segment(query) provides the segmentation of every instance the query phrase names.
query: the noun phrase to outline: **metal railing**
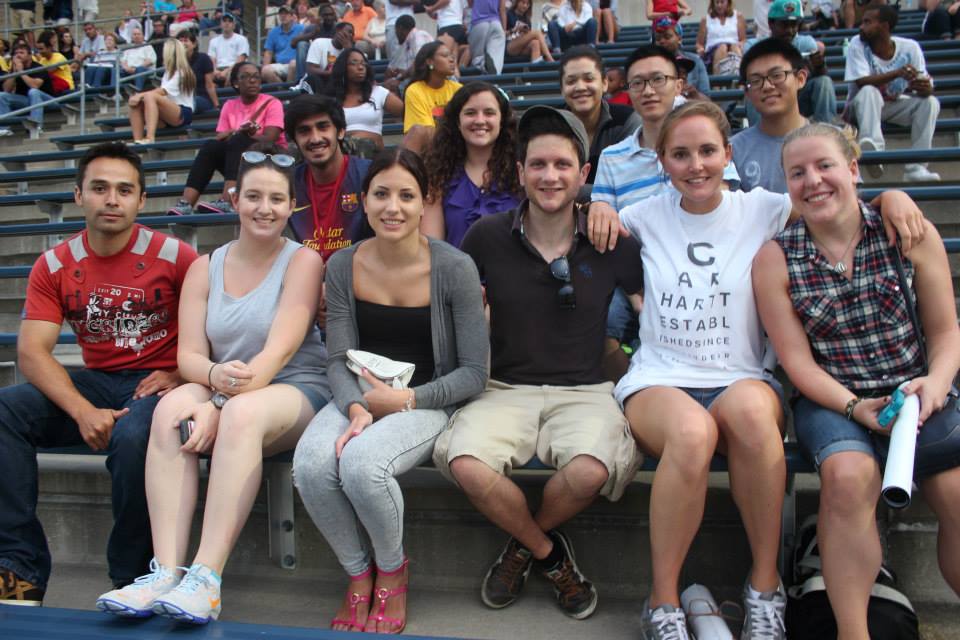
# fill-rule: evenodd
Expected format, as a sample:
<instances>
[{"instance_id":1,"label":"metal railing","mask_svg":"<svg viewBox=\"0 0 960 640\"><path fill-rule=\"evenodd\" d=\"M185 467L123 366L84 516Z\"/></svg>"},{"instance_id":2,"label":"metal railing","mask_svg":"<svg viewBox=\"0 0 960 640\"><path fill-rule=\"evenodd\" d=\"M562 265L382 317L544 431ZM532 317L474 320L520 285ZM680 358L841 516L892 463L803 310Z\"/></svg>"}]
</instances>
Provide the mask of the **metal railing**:
<instances>
[{"instance_id":1,"label":"metal railing","mask_svg":"<svg viewBox=\"0 0 960 640\"><path fill-rule=\"evenodd\" d=\"M6 119L28 113L34 109L53 104L58 104L79 96L80 100L80 124L81 134L85 134L85 99L86 89L84 81L84 69L81 64L80 79L80 89L69 92L32 105L14 110L0 116L0 125ZM68 66L78 61L74 59L43 66L10 73L0 76L0 83L22 76L34 74L41 70L47 72L52 69L56 69L62 66Z\"/></svg>"}]
</instances>

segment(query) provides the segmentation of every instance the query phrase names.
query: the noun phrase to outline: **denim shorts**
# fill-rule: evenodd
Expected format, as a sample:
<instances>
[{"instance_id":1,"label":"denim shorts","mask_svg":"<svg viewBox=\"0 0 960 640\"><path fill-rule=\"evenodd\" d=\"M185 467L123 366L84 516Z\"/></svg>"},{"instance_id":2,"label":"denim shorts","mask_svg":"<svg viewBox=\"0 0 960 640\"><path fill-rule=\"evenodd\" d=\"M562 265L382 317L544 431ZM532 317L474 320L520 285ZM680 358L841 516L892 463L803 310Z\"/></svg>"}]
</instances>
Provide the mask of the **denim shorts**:
<instances>
[{"instance_id":1,"label":"denim shorts","mask_svg":"<svg viewBox=\"0 0 960 640\"><path fill-rule=\"evenodd\" d=\"M191 108L180 105L180 116L182 121L179 126L186 126L192 123L193 111Z\"/></svg>"},{"instance_id":2,"label":"denim shorts","mask_svg":"<svg viewBox=\"0 0 960 640\"><path fill-rule=\"evenodd\" d=\"M319 412L329 401L317 385L307 384L299 382L281 382L299 390L308 400L312 406L315 412Z\"/></svg>"},{"instance_id":3,"label":"denim shorts","mask_svg":"<svg viewBox=\"0 0 960 640\"><path fill-rule=\"evenodd\" d=\"M802 453L819 468L829 456L839 452L858 451L874 457L882 467L887 455L889 440L888 436L872 431L834 411L825 408L801 396L793 404L794 426ZM932 415L919 431L914 468L914 479L923 479L950 469L960 466L960 415L956 405L951 409L945 409L956 414L953 419L935 421Z\"/></svg>"},{"instance_id":4,"label":"denim shorts","mask_svg":"<svg viewBox=\"0 0 960 640\"><path fill-rule=\"evenodd\" d=\"M687 394L697 402L705 409L709 409L713 402L729 387L725 386L724 387L700 388L680 387L679 389ZM781 409L783 406L784 394L782 386L778 380L772 378L764 380L776 393L780 401Z\"/></svg>"}]
</instances>

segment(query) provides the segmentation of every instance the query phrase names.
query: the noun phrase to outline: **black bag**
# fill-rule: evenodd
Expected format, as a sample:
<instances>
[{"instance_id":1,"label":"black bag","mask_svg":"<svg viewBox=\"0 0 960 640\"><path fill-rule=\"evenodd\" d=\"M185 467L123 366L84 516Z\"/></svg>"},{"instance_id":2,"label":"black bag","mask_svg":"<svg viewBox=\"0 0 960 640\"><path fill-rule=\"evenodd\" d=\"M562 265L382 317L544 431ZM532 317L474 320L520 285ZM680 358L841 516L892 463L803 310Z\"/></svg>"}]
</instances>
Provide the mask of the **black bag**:
<instances>
[{"instance_id":1,"label":"black bag","mask_svg":"<svg viewBox=\"0 0 960 640\"><path fill-rule=\"evenodd\" d=\"M834 640L837 636L836 622L827 595L820 568L820 561L816 538L816 516L810 516L802 526L794 562L795 586L789 589L785 620L787 637L793 640ZM896 576L884 565L873 587L868 607L868 627L871 640L919 640L918 620L912 605L905 595L896 589Z\"/></svg>"}]
</instances>

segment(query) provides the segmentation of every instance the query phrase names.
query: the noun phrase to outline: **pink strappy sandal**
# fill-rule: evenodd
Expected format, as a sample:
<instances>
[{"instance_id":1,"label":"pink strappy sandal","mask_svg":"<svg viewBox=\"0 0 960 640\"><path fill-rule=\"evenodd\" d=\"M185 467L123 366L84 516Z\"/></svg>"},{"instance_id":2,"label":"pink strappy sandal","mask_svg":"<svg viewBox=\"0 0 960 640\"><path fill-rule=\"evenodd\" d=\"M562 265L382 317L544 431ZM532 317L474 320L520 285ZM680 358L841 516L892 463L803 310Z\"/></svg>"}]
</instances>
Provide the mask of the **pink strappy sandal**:
<instances>
[{"instance_id":1,"label":"pink strappy sandal","mask_svg":"<svg viewBox=\"0 0 960 640\"><path fill-rule=\"evenodd\" d=\"M331 628L337 625L343 625L347 626L349 631L358 631L363 632L365 628L357 623L357 608L360 603L371 603L371 595L366 595L356 592L352 592L349 599L350 605L350 620L336 618L332 619L330 624ZM356 576L350 576L350 582L352 583L361 581L373 575L373 568L372 566L364 572ZM368 618L369 616L369 606L368 608Z\"/></svg>"},{"instance_id":2,"label":"pink strappy sandal","mask_svg":"<svg viewBox=\"0 0 960 640\"><path fill-rule=\"evenodd\" d=\"M402 619L389 617L385 615L386 606L390 598L407 593L409 587L405 584L394 589L379 588L374 590L373 595L379 604L377 613L368 615L366 631L371 632L376 632L376 623L386 622L396 627L391 631L381 633L401 634L404 629L406 621L406 616ZM400 567L393 571L386 572L378 568L378 576L395 576L402 573L408 566L409 562L406 557ZM369 628L373 623L373 629Z\"/></svg>"}]
</instances>

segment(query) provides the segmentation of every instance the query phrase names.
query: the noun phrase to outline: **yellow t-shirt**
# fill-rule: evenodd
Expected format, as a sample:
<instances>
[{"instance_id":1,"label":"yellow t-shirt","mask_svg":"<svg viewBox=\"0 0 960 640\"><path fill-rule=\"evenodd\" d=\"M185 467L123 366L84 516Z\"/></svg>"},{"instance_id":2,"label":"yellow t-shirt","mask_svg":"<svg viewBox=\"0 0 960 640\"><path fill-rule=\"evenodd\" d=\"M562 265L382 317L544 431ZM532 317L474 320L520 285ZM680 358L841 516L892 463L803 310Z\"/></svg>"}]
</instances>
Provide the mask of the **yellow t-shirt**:
<instances>
[{"instance_id":1,"label":"yellow t-shirt","mask_svg":"<svg viewBox=\"0 0 960 640\"><path fill-rule=\"evenodd\" d=\"M404 134L415 125L435 126L435 118L442 116L443 109L462 84L447 79L439 89L432 88L425 81L417 81L408 86L404 94L405 107L404 112Z\"/></svg>"},{"instance_id":2,"label":"yellow t-shirt","mask_svg":"<svg viewBox=\"0 0 960 640\"><path fill-rule=\"evenodd\" d=\"M10 72L11 64L10 59L4 56L0 56L0 70L5 74Z\"/></svg>"},{"instance_id":3,"label":"yellow t-shirt","mask_svg":"<svg viewBox=\"0 0 960 640\"><path fill-rule=\"evenodd\" d=\"M66 83L69 90L74 90L74 82L71 70L69 65L61 65L55 69L51 69L49 73ZM61 53L53 52L50 57L43 59L38 56L34 56L34 60L40 64L46 66L60 62L64 62L67 60Z\"/></svg>"}]
</instances>

